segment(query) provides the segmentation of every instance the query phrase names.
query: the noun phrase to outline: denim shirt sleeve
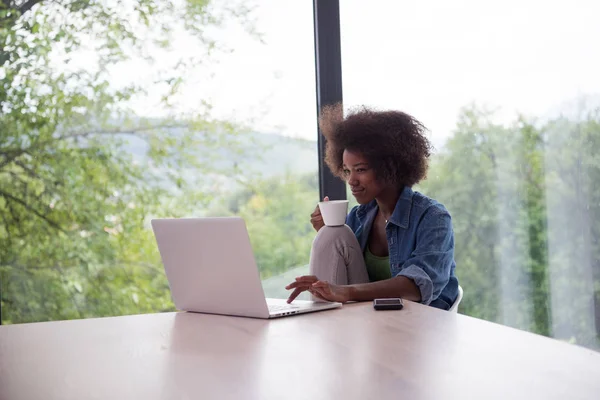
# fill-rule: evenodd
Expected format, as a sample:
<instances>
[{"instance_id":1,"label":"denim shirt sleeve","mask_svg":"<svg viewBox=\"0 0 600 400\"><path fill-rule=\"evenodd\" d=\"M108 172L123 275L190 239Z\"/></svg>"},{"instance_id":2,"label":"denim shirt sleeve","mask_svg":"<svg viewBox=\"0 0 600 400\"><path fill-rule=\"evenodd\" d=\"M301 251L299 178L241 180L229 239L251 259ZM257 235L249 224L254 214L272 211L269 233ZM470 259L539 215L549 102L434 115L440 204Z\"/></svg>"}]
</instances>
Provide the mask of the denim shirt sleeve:
<instances>
[{"instance_id":1,"label":"denim shirt sleeve","mask_svg":"<svg viewBox=\"0 0 600 400\"><path fill-rule=\"evenodd\" d=\"M444 288L449 281L452 263L454 258L454 244L452 224L450 215L445 209L433 206L429 208L421 221L417 230L416 246L409 259L405 262L396 276L404 276L414 281L421 293L421 303L428 305L434 300L438 298Z\"/></svg>"}]
</instances>

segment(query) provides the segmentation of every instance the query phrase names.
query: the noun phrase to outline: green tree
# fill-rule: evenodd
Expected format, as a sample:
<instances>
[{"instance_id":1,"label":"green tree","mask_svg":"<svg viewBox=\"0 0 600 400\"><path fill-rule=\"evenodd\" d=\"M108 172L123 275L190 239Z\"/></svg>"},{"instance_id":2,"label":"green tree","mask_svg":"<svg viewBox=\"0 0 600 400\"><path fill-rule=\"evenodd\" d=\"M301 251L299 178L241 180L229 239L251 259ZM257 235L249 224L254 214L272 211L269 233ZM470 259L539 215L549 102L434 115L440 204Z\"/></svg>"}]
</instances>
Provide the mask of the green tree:
<instances>
[{"instance_id":1,"label":"green tree","mask_svg":"<svg viewBox=\"0 0 600 400\"><path fill-rule=\"evenodd\" d=\"M292 268L308 265L311 246L315 233L310 222L309 214L314 207L318 196L317 174L295 175L288 172L283 175L264 179L254 179L252 184L238 190L231 195L225 194L222 200L214 203L227 206L217 206L210 211L209 215L221 216L226 215L239 215L245 219L256 260L263 280L280 274Z\"/></svg>"},{"instance_id":2,"label":"green tree","mask_svg":"<svg viewBox=\"0 0 600 400\"><path fill-rule=\"evenodd\" d=\"M455 229L457 274L466 294L460 309L462 313L600 349L596 321L600 312L597 293L600 279L598 228L594 218L599 211L599 161L593 150L600 139L599 113L595 110L579 118L558 118L543 123L520 116L515 123L505 126L493 123L494 113L473 106L463 110L453 136L432 162L428 180L421 185L423 191L443 202L452 213Z\"/></svg>"},{"instance_id":3,"label":"green tree","mask_svg":"<svg viewBox=\"0 0 600 400\"><path fill-rule=\"evenodd\" d=\"M218 161L223 155L241 151L237 139L240 129L230 123L211 118L208 104L192 113L176 113L173 104L190 68L210 61L213 54L224 49L214 40L212 32L223 23L234 20L246 27L249 34L255 35L247 6L230 2L225 6L206 0L108 2L101 0L28 1L2 0L0 4L0 212L0 283L3 323L10 323L165 310L172 307L152 235L147 223L151 216L179 216L206 206L212 198L210 188L215 184L210 177L230 173L232 165ZM133 112L131 101L144 95L147 88L132 86L117 87L111 83L111 68L134 57L152 66L154 55L163 56L169 51L175 31L183 32L199 45L194 55L174 60L171 66L158 74L163 90L161 102L166 117L158 119L141 118ZM88 58L84 67L72 61L83 54Z\"/></svg>"},{"instance_id":4,"label":"green tree","mask_svg":"<svg viewBox=\"0 0 600 400\"><path fill-rule=\"evenodd\" d=\"M547 189L548 268L550 304L552 311L552 331L554 336L591 347L600 348L600 304L597 300L600 281L600 230L597 222L600 215L600 159L596 150L600 144L600 109L582 111L580 115L562 116L548 122L544 128L546 136L546 174L545 181Z\"/></svg>"}]
</instances>

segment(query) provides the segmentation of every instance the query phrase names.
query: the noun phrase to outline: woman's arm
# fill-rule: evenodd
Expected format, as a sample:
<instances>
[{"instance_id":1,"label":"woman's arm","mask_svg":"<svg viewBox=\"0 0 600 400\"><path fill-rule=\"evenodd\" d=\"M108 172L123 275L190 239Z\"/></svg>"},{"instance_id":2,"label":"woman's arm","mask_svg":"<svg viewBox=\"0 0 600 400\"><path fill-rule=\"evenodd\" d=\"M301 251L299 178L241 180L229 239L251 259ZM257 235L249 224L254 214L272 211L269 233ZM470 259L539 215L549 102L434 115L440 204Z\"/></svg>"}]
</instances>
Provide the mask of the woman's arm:
<instances>
[{"instance_id":1,"label":"woman's arm","mask_svg":"<svg viewBox=\"0 0 600 400\"><path fill-rule=\"evenodd\" d=\"M417 302L421 302L421 294L419 289L412 279L402 276L396 277L376 282L351 285L346 286L348 293L348 297L349 301L369 301L378 298L387 298L398 297Z\"/></svg>"},{"instance_id":2,"label":"woman's arm","mask_svg":"<svg viewBox=\"0 0 600 400\"><path fill-rule=\"evenodd\" d=\"M310 275L299 277L292 283L285 287L289 290L294 289L287 302L290 303L301 293L307 290L318 298L324 300L344 303L350 301L369 301L378 298L383 298L398 297L417 302L421 301L420 289L411 279L404 276L400 276L386 280L370 283L351 285L335 285L325 281L319 281L316 276Z\"/></svg>"}]
</instances>

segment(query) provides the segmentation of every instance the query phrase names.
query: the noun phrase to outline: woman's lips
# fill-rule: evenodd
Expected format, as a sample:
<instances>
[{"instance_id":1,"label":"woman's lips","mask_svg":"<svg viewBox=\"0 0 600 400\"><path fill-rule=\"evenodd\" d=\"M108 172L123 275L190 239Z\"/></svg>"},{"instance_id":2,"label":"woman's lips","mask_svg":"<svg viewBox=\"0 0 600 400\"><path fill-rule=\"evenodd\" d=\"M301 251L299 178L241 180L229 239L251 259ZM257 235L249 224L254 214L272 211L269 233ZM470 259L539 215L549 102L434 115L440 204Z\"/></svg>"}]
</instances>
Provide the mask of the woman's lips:
<instances>
[{"instance_id":1,"label":"woman's lips","mask_svg":"<svg viewBox=\"0 0 600 400\"><path fill-rule=\"evenodd\" d=\"M354 195L356 195L361 193L365 190L363 189L351 189L351 193Z\"/></svg>"}]
</instances>

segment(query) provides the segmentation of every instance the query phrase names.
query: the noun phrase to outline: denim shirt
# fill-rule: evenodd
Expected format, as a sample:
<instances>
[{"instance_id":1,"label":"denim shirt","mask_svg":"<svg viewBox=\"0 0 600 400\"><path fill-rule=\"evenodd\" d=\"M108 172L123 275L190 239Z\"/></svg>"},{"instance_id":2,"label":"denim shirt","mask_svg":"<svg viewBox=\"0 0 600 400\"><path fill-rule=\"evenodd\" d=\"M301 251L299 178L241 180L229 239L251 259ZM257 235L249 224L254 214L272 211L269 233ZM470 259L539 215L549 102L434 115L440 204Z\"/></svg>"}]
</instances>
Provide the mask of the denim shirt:
<instances>
[{"instance_id":1,"label":"denim shirt","mask_svg":"<svg viewBox=\"0 0 600 400\"><path fill-rule=\"evenodd\" d=\"M389 253L391 277L405 276L413 281L421 291L421 303L448 310L458 296L458 281L455 275L454 238L451 217L443 205L405 186L386 225L386 231ZM347 216L346 223L354 232L364 252L368 242L369 234L378 211L377 202L374 200L367 204L354 207Z\"/></svg>"}]
</instances>

